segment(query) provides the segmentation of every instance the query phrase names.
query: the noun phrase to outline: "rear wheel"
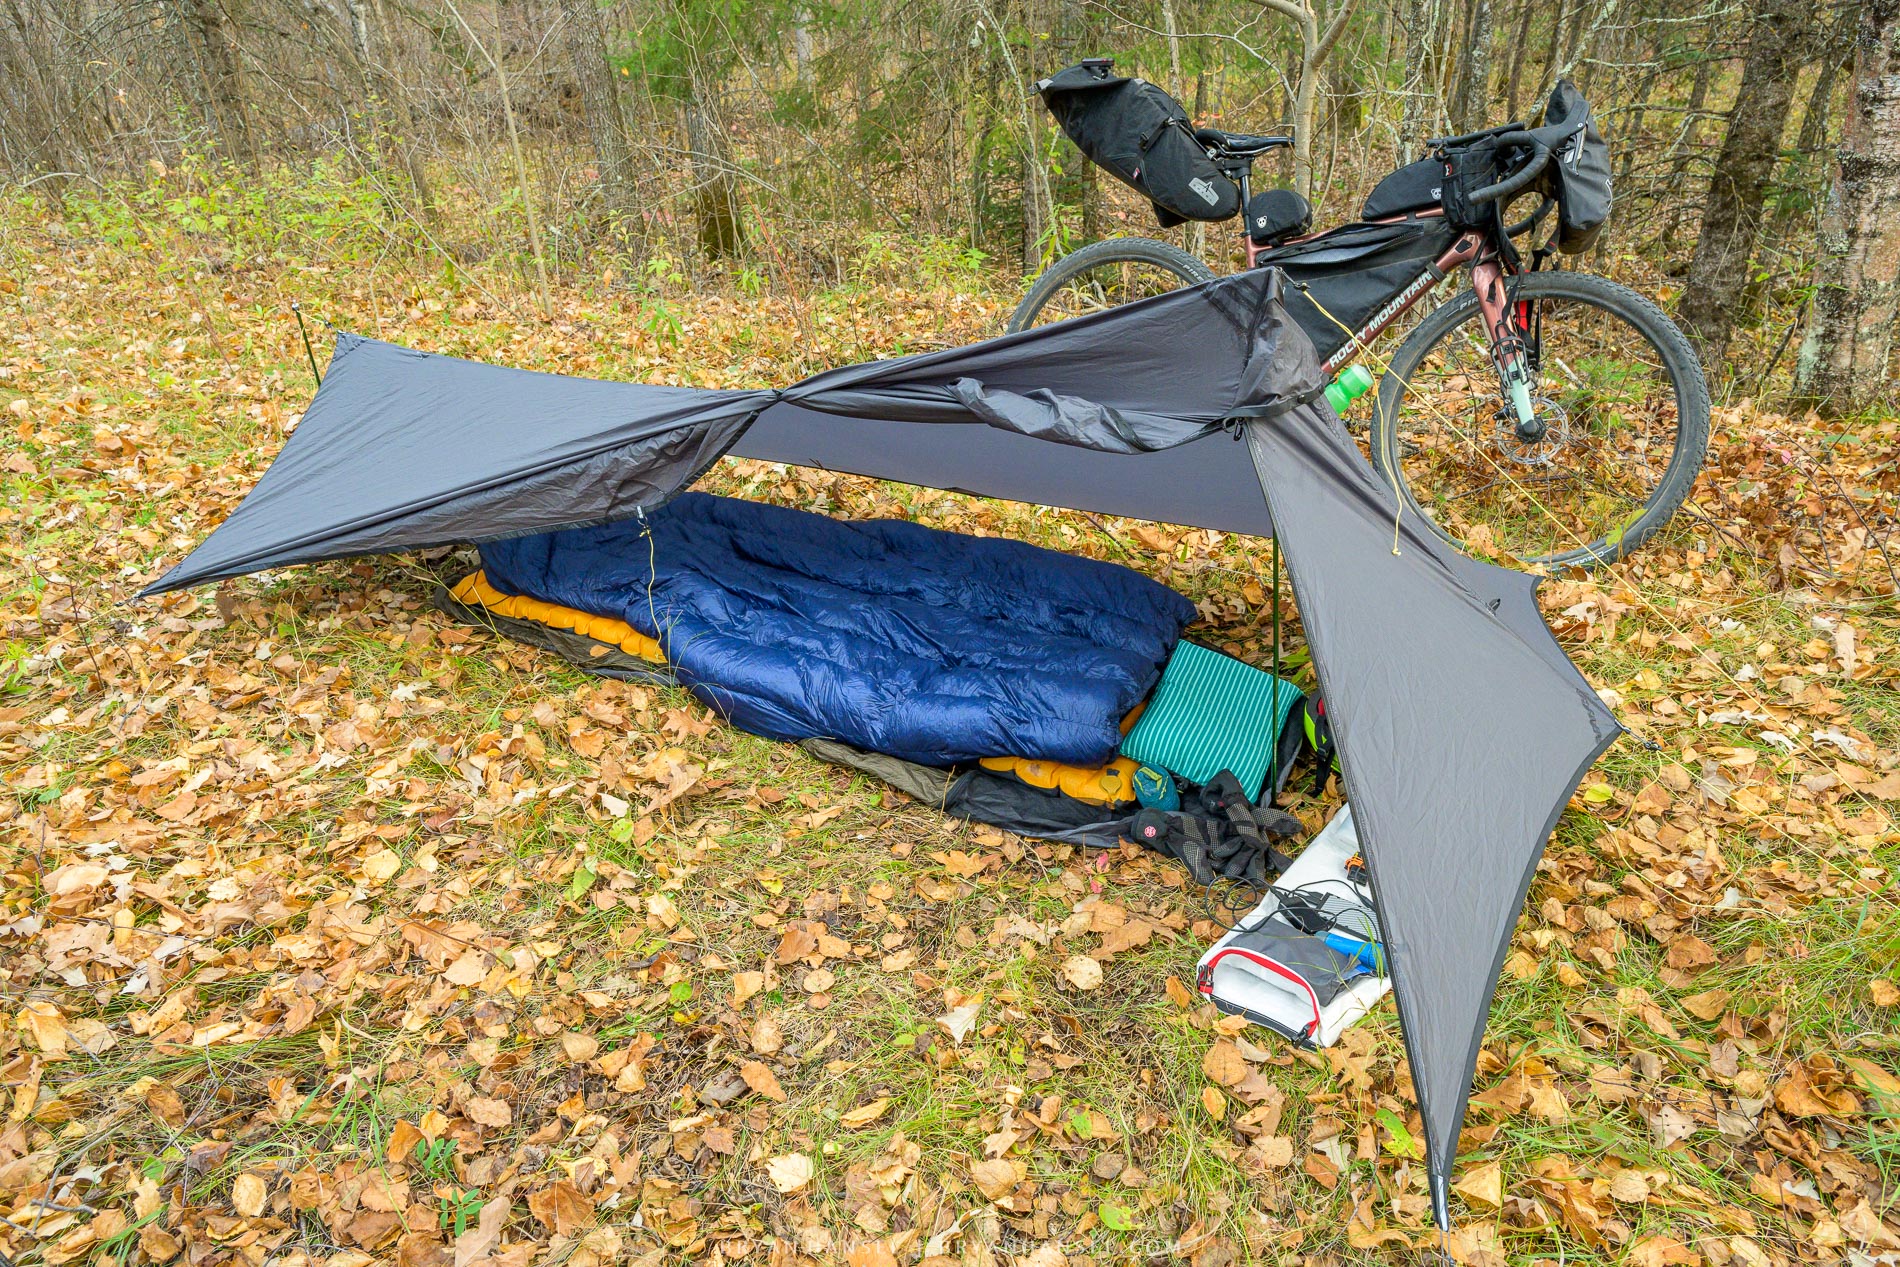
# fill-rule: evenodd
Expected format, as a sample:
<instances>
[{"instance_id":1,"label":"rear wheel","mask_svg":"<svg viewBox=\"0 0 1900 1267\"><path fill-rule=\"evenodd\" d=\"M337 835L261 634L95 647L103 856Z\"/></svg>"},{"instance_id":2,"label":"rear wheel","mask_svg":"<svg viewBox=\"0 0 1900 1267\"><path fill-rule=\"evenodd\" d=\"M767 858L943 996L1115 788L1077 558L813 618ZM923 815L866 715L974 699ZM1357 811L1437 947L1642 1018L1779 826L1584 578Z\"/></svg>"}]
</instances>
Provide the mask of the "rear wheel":
<instances>
[{"instance_id":1,"label":"rear wheel","mask_svg":"<svg viewBox=\"0 0 1900 1267\"><path fill-rule=\"evenodd\" d=\"M1606 278L1571 272L1538 272L1514 279L1515 298L1532 320L1525 337L1534 366L1532 427L1522 428L1499 383L1475 293L1468 289L1424 319L1394 354L1378 393L1372 435L1373 462L1406 502L1447 540L1476 554L1502 554L1523 563L1591 568L1625 557L1664 525L1686 497L1703 463L1708 438L1709 398L1701 366L1680 330L1649 300Z\"/></svg>"},{"instance_id":2,"label":"rear wheel","mask_svg":"<svg viewBox=\"0 0 1900 1267\"><path fill-rule=\"evenodd\" d=\"M1214 273L1199 259L1168 243L1142 238L1119 238L1096 243L1064 256L1049 267L1031 287L1007 323L1008 334L1073 318L1214 279Z\"/></svg>"}]
</instances>

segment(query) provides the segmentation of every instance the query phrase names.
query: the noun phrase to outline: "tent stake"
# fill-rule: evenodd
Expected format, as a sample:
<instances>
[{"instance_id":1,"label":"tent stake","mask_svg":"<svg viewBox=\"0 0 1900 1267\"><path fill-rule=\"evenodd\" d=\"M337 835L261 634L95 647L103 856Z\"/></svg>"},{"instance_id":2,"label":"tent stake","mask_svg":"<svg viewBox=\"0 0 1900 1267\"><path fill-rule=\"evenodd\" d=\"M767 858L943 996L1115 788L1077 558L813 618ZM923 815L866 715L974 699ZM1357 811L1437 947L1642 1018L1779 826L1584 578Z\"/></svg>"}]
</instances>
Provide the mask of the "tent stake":
<instances>
[{"instance_id":1,"label":"tent stake","mask_svg":"<svg viewBox=\"0 0 1900 1267\"><path fill-rule=\"evenodd\" d=\"M309 364L314 378L319 388L322 384L322 376L318 368L302 315L299 302L293 301L291 305L291 309L296 319Z\"/></svg>"}]
</instances>

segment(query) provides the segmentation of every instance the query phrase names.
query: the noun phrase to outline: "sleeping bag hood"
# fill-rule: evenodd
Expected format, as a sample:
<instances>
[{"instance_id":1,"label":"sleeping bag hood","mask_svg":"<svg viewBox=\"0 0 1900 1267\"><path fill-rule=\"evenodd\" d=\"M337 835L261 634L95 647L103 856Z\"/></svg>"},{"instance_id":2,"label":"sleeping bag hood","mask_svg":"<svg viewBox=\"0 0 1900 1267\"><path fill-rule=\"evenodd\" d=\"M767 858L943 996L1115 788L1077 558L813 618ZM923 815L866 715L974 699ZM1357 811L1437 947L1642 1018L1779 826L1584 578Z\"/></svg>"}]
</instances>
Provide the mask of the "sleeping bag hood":
<instances>
[{"instance_id":1,"label":"sleeping bag hood","mask_svg":"<svg viewBox=\"0 0 1900 1267\"><path fill-rule=\"evenodd\" d=\"M1568 796L1620 727L1544 626L1534 598L1536 578L1465 558L1394 501L1325 403L1314 350L1282 305L1280 273L1266 268L967 347L836 369L780 390L716 391L587 380L478 364L339 334L328 374L294 434L242 504L198 548L144 590L145 596L287 564L459 542L486 542L638 517L675 497L726 452L1030 502L1281 538L1382 917L1397 1004L1424 1130L1435 1220L1449 1224L1449 1179L1490 1002L1533 871Z\"/></svg>"}]
</instances>

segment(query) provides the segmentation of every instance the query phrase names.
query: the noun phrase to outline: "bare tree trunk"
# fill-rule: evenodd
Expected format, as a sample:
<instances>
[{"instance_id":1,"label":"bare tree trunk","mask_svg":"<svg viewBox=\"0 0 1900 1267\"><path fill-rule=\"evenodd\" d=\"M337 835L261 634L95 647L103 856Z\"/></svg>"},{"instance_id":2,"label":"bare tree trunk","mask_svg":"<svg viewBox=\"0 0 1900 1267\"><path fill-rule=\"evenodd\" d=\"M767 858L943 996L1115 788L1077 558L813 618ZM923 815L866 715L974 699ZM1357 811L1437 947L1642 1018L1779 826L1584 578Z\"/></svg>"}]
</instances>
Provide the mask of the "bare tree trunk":
<instances>
[{"instance_id":1,"label":"bare tree trunk","mask_svg":"<svg viewBox=\"0 0 1900 1267\"><path fill-rule=\"evenodd\" d=\"M1578 62L1589 55L1599 34L1617 12L1619 0L1589 0L1576 6L1570 37L1563 46L1565 50L1563 58L1547 67L1539 88L1531 101L1526 103L1527 112L1535 110L1554 87L1558 80L1572 75Z\"/></svg>"},{"instance_id":2,"label":"bare tree trunk","mask_svg":"<svg viewBox=\"0 0 1900 1267\"><path fill-rule=\"evenodd\" d=\"M1893 213L1900 200L1900 0L1862 0L1848 109L1839 150L1839 165L1824 217L1818 281L1809 327L1797 360L1795 389L1799 397L1834 414L1850 413L1876 403L1886 385L1896 317L1900 312L1900 218Z\"/></svg>"},{"instance_id":3,"label":"bare tree trunk","mask_svg":"<svg viewBox=\"0 0 1900 1267\"><path fill-rule=\"evenodd\" d=\"M1321 68L1343 31L1351 10L1352 0L1336 0L1336 7L1322 31L1312 0L1256 0L1262 5L1289 18L1295 23L1300 36L1301 60L1293 104L1295 189L1304 198L1311 199L1313 192L1312 144L1315 116L1315 103Z\"/></svg>"},{"instance_id":4,"label":"bare tree trunk","mask_svg":"<svg viewBox=\"0 0 1900 1267\"><path fill-rule=\"evenodd\" d=\"M529 237L541 307L544 314L551 314L552 306L539 223L539 215L534 191L529 178L520 140L517 120L499 52L490 58L495 73L519 188L523 203L524 216Z\"/></svg>"},{"instance_id":5,"label":"bare tree trunk","mask_svg":"<svg viewBox=\"0 0 1900 1267\"><path fill-rule=\"evenodd\" d=\"M633 162L617 80L608 58L597 0L560 0L570 64L578 82L587 130L598 168L598 183L608 212L627 216L636 214Z\"/></svg>"},{"instance_id":6,"label":"bare tree trunk","mask_svg":"<svg viewBox=\"0 0 1900 1267\"><path fill-rule=\"evenodd\" d=\"M1167 91L1179 101L1183 92L1182 67L1175 7L1171 0L1160 0L1160 10L1163 22L1163 30L1167 42L1169 65L1169 80Z\"/></svg>"},{"instance_id":7,"label":"bare tree trunk","mask_svg":"<svg viewBox=\"0 0 1900 1267\"><path fill-rule=\"evenodd\" d=\"M1764 0L1752 21L1747 40L1742 77L1711 183L1679 316L1707 366L1721 363L1746 289L1768 183L1778 160L1780 141L1788 119L1793 88L1806 50L1806 0Z\"/></svg>"},{"instance_id":8,"label":"bare tree trunk","mask_svg":"<svg viewBox=\"0 0 1900 1267\"><path fill-rule=\"evenodd\" d=\"M737 183L726 149L724 136L711 111L708 88L696 74L691 81L685 115L688 148L696 194L696 205L701 247L712 257L728 257L738 254L744 247L746 236Z\"/></svg>"},{"instance_id":9,"label":"bare tree trunk","mask_svg":"<svg viewBox=\"0 0 1900 1267\"><path fill-rule=\"evenodd\" d=\"M1039 161L1032 144L1026 143L1021 154L1021 263L1025 276L1040 272L1045 238L1049 228L1040 194Z\"/></svg>"},{"instance_id":10,"label":"bare tree trunk","mask_svg":"<svg viewBox=\"0 0 1900 1267\"><path fill-rule=\"evenodd\" d=\"M1840 73L1851 59L1854 51L1851 42L1855 14L1849 12L1840 19L1829 33L1817 73L1804 110L1795 146L1797 155L1805 156L1819 151L1826 143L1832 99Z\"/></svg>"},{"instance_id":11,"label":"bare tree trunk","mask_svg":"<svg viewBox=\"0 0 1900 1267\"><path fill-rule=\"evenodd\" d=\"M1572 11L1571 3L1560 3L1552 14L1552 23L1538 84L1544 84L1554 79L1556 68L1560 62L1563 46L1563 36ZM1542 93L1539 89L1533 88L1528 102L1522 104L1522 109L1528 113ZM1517 119L1520 106L1513 92L1512 117ZM1588 0L1573 0L1579 13Z\"/></svg>"},{"instance_id":12,"label":"bare tree trunk","mask_svg":"<svg viewBox=\"0 0 1900 1267\"><path fill-rule=\"evenodd\" d=\"M1716 61L1713 57L1706 57L1698 62L1682 124L1665 157L1668 175L1663 188L1672 194L1681 189L1681 183L1694 154L1694 146ZM1669 196L1666 219L1658 239L1667 251L1673 251L1682 220L1683 200L1679 196Z\"/></svg>"},{"instance_id":13,"label":"bare tree trunk","mask_svg":"<svg viewBox=\"0 0 1900 1267\"><path fill-rule=\"evenodd\" d=\"M415 195L421 216L427 220L432 203L432 195L426 173L413 146L414 127L406 96L377 54L370 21L369 0L344 0L350 27L351 45L358 63L359 74L369 100L371 117L378 133L375 142L379 150L386 148L392 151Z\"/></svg>"},{"instance_id":14,"label":"bare tree trunk","mask_svg":"<svg viewBox=\"0 0 1900 1267\"><path fill-rule=\"evenodd\" d=\"M1471 0L1470 18L1462 50L1461 87L1458 106L1453 116L1453 127L1459 131L1470 131L1485 126L1489 99L1490 47L1492 35L1491 0Z\"/></svg>"},{"instance_id":15,"label":"bare tree trunk","mask_svg":"<svg viewBox=\"0 0 1900 1267\"><path fill-rule=\"evenodd\" d=\"M1442 105L1436 91L1440 61L1438 48L1441 0L1407 0L1404 23L1407 41L1403 91L1404 101L1399 132L1401 159L1408 160L1419 157L1426 137L1438 129L1442 116Z\"/></svg>"},{"instance_id":16,"label":"bare tree trunk","mask_svg":"<svg viewBox=\"0 0 1900 1267\"><path fill-rule=\"evenodd\" d=\"M1191 221L1183 227L1183 244L1188 253L1198 258L1203 257L1206 249L1207 226L1205 222ZM1196 73L1192 113L1196 121L1205 117L1208 109L1208 74L1203 70Z\"/></svg>"},{"instance_id":17,"label":"bare tree trunk","mask_svg":"<svg viewBox=\"0 0 1900 1267\"><path fill-rule=\"evenodd\" d=\"M1518 119L1518 106L1526 51L1530 42L1530 31L1533 17L1539 7L1534 0L1523 0L1516 37L1513 41L1506 93L1506 119L1514 120ZM1553 14L1553 21L1559 21L1561 14Z\"/></svg>"},{"instance_id":18,"label":"bare tree trunk","mask_svg":"<svg viewBox=\"0 0 1900 1267\"><path fill-rule=\"evenodd\" d=\"M1042 260L1042 241L1054 203L1047 168L1038 138L1038 124L1035 112L1023 92L1024 78L1010 49L1005 28L985 5L980 10L995 40L1010 86L1007 91L1016 94L1021 103L1022 146L1021 151L1021 209L1022 215L1021 260L1025 275L1040 271ZM1030 21L1034 25L1032 10Z\"/></svg>"},{"instance_id":19,"label":"bare tree trunk","mask_svg":"<svg viewBox=\"0 0 1900 1267\"><path fill-rule=\"evenodd\" d=\"M794 17L792 42L796 79L801 86L810 86L812 79L813 40L810 29L810 11L801 5Z\"/></svg>"},{"instance_id":20,"label":"bare tree trunk","mask_svg":"<svg viewBox=\"0 0 1900 1267\"><path fill-rule=\"evenodd\" d=\"M163 12L178 76L194 109L228 154L243 156L250 152L250 128L241 93L236 52L227 33L223 12L216 0L165 0Z\"/></svg>"}]
</instances>

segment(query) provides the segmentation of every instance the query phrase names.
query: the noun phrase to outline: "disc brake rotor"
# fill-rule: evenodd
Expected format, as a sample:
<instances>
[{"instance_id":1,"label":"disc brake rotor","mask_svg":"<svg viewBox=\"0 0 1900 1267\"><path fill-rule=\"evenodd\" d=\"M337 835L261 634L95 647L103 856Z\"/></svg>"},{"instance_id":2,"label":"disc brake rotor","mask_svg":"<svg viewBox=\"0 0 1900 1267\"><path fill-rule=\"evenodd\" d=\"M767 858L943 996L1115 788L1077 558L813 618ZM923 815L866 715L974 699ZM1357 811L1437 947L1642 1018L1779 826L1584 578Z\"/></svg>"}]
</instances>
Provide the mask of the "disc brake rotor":
<instances>
[{"instance_id":1,"label":"disc brake rotor","mask_svg":"<svg viewBox=\"0 0 1900 1267\"><path fill-rule=\"evenodd\" d=\"M1535 440L1527 440L1518 435L1516 412L1507 404L1494 413L1495 441L1500 452L1513 463L1524 466L1538 467L1550 465L1568 444L1571 437L1568 415L1561 405L1548 397L1534 396L1531 400L1534 418L1544 429Z\"/></svg>"}]
</instances>

